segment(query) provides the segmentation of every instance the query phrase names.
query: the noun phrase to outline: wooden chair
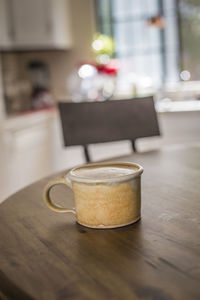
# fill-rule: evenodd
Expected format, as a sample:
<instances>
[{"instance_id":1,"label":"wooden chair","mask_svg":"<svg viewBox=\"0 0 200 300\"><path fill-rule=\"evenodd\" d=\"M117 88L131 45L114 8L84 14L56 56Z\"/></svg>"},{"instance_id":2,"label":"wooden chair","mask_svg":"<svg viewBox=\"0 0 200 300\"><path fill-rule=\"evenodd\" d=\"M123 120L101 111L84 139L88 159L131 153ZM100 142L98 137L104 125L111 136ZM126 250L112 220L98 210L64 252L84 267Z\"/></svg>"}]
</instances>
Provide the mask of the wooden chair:
<instances>
[{"instance_id":1,"label":"wooden chair","mask_svg":"<svg viewBox=\"0 0 200 300\"><path fill-rule=\"evenodd\" d=\"M129 100L111 100L103 102L86 102L82 103L60 102L58 104L61 119L64 141L65 146L82 145L84 149L86 161L89 162L90 158L88 150L88 145L90 144L115 141L124 140L131 140L133 151L136 151L135 141L137 138L161 135L160 134L156 111L155 112L153 97L138 98L134 98Z\"/></svg>"}]
</instances>

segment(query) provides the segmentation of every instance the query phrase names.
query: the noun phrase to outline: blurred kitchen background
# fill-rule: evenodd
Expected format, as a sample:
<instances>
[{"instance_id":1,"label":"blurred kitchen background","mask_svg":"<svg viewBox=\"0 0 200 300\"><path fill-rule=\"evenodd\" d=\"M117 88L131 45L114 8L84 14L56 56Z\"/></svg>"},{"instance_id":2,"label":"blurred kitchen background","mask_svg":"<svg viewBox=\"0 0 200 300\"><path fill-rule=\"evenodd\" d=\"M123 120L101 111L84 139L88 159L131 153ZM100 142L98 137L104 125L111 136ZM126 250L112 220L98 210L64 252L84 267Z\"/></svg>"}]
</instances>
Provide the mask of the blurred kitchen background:
<instances>
[{"instance_id":1,"label":"blurred kitchen background","mask_svg":"<svg viewBox=\"0 0 200 300\"><path fill-rule=\"evenodd\" d=\"M200 41L200 2L195 0L41 0L0 0L0 184L0 202L19 189L43 177L85 162L82 147L74 147L64 148L59 115L56 106L56 101L112 101L112 99L126 99L153 94L162 132L162 137L137 141L140 151L145 151L153 148L195 143L200 141L200 128L199 124L200 108L200 61L199 57ZM92 158L96 160L130 153L131 149L129 141L91 146Z\"/></svg>"}]
</instances>

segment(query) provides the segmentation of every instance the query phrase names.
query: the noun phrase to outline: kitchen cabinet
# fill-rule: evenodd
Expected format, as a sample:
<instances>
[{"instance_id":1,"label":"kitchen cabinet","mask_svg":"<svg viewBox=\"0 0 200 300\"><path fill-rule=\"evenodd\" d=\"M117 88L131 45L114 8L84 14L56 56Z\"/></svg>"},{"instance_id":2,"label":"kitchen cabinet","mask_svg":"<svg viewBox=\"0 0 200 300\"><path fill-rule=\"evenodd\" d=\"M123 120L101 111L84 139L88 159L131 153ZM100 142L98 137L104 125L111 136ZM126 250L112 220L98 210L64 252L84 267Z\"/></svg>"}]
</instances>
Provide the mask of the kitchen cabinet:
<instances>
[{"instance_id":1,"label":"kitchen cabinet","mask_svg":"<svg viewBox=\"0 0 200 300\"><path fill-rule=\"evenodd\" d=\"M3 128L3 123L5 118L5 114L4 99L3 91L2 76L1 58L1 54L0 57L0 134L1 136L2 126ZM1 145L1 140L0 143Z\"/></svg>"},{"instance_id":2,"label":"kitchen cabinet","mask_svg":"<svg viewBox=\"0 0 200 300\"><path fill-rule=\"evenodd\" d=\"M12 41L12 29L10 19L10 11L11 13L10 6L10 1L8 0L0 0L0 49L5 49L11 47Z\"/></svg>"},{"instance_id":3,"label":"kitchen cabinet","mask_svg":"<svg viewBox=\"0 0 200 300\"><path fill-rule=\"evenodd\" d=\"M6 14L10 16L6 29L7 31L10 25L11 37L11 42L7 47L16 50L58 49L67 49L72 46L72 42L70 26L70 15L69 0L19 0L7 0L10 4L5 7L5 0L0 0ZM0 47L2 47L2 41L0 41Z\"/></svg>"},{"instance_id":4,"label":"kitchen cabinet","mask_svg":"<svg viewBox=\"0 0 200 300\"><path fill-rule=\"evenodd\" d=\"M4 123L3 129L0 135L0 179L1 183L0 196L0 202L19 189L35 181L52 173L53 165L52 145L54 145L53 137L52 137L54 130L55 123L58 118L57 111L52 109L52 110L43 111L25 115L8 118Z\"/></svg>"}]
</instances>

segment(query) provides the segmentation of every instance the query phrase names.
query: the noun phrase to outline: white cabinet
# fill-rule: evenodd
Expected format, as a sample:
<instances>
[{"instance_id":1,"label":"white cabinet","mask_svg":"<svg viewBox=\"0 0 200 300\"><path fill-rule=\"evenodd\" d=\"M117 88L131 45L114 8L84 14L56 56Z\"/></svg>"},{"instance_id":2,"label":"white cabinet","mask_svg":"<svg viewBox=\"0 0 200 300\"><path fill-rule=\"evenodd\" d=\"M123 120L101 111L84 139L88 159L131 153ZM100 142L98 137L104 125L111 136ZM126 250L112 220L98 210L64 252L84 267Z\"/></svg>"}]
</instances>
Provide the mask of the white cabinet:
<instances>
[{"instance_id":1,"label":"white cabinet","mask_svg":"<svg viewBox=\"0 0 200 300\"><path fill-rule=\"evenodd\" d=\"M5 118L5 114L4 99L3 91L2 76L1 60L2 59L0 54L0 135L1 137L1 132L3 125L4 120ZM0 142L1 144L1 140Z\"/></svg>"},{"instance_id":2,"label":"white cabinet","mask_svg":"<svg viewBox=\"0 0 200 300\"><path fill-rule=\"evenodd\" d=\"M51 39L51 24L50 26L51 21L48 2L50 4L50 0L17 0L13 0L12 3L13 14L14 34L14 42L15 46L25 47L29 47L37 45L39 46L43 45L44 46L49 44Z\"/></svg>"},{"instance_id":3,"label":"white cabinet","mask_svg":"<svg viewBox=\"0 0 200 300\"><path fill-rule=\"evenodd\" d=\"M4 4L4 10L7 10L7 15L11 16L7 23L7 31L10 25L12 36L12 41L10 48L18 50L35 49L66 49L71 47L72 43L70 25L70 16L68 0L4 0L0 0L3 8ZM6 1L11 4L5 6ZM1 37L0 39L0 48L2 44Z\"/></svg>"},{"instance_id":4,"label":"white cabinet","mask_svg":"<svg viewBox=\"0 0 200 300\"><path fill-rule=\"evenodd\" d=\"M12 43L12 33L13 35L10 19L10 1L8 0L0 0L0 47L1 49L5 49L10 47Z\"/></svg>"}]
</instances>

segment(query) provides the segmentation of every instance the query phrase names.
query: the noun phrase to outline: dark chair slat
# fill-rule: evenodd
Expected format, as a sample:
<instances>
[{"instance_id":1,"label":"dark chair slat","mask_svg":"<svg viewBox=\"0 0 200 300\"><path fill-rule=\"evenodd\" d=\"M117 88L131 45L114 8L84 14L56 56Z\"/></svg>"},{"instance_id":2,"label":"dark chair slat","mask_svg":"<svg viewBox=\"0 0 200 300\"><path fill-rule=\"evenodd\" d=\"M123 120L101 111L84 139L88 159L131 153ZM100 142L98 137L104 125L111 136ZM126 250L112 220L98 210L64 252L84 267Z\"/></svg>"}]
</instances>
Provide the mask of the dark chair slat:
<instances>
[{"instance_id":1,"label":"dark chair slat","mask_svg":"<svg viewBox=\"0 0 200 300\"><path fill-rule=\"evenodd\" d=\"M92 102L94 103L86 102L82 103L60 102L58 103L61 119L65 146L78 145L83 145L85 153L86 160L90 161L87 145L97 143L125 140L131 140L133 149L136 152L135 141L137 138L154 136L160 135L160 132L156 113L154 105L153 97L145 97L143 98L136 98L128 100L113 100L102 102Z\"/></svg>"}]
</instances>

